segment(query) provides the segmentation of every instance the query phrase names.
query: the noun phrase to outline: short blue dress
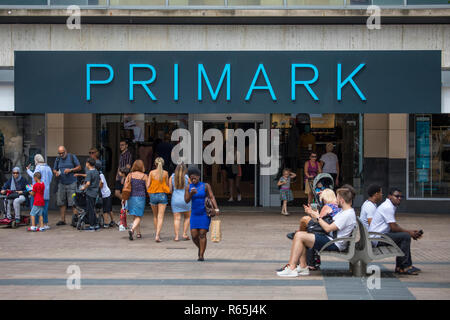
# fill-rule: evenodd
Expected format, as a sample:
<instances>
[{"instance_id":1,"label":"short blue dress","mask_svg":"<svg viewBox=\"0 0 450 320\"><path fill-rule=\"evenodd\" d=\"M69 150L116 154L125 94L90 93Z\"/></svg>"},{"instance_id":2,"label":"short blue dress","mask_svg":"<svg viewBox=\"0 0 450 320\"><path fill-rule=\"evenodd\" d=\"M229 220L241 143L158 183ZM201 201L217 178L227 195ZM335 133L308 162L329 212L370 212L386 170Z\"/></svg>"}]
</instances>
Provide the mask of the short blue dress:
<instances>
[{"instance_id":1,"label":"short blue dress","mask_svg":"<svg viewBox=\"0 0 450 320\"><path fill-rule=\"evenodd\" d=\"M175 189L175 177L174 173L171 177L172 186L173 190L171 200L171 204L172 212L176 213L185 212L191 211L191 202L187 203L186 203L184 198L185 194L185 190L184 188L180 189ZM185 175L185 186L189 185L188 184L188 177L189 176Z\"/></svg>"},{"instance_id":2,"label":"short blue dress","mask_svg":"<svg viewBox=\"0 0 450 320\"><path fill-rule=\"evenodd\" d=\"M130 197L127 202L128 209L129 211L129 215L133 215L135 216L142 217L144 213L146 198L146 180L131 178L131 192Z\"/></svg>"},{"instance_id":3,"label":"short blue dress","mask_svg":"<svg viewBox=\"0 0 450 320\"><path fill-rule=\"evenodd\" d=\"M201 182L196 183L198 184L189 184L189 190L190 192L193 186L197 189L197 193L192 196L192 208L190 220L190 229L205 229L209 232L210 221L211 223L211 218L207 216L205 206L205 202L206 192L205 183Z\"/></svg>"}]
</instances>

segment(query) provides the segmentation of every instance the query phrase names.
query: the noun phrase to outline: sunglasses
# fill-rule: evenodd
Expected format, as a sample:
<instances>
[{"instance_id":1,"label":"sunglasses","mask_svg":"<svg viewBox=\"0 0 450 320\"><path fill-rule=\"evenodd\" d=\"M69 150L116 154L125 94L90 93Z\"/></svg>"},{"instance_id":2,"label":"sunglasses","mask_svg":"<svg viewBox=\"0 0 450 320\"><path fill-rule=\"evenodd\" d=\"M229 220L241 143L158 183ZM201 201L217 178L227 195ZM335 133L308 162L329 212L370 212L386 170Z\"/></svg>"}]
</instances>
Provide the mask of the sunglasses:
<instances>
[{"instance_id":1,"label":"sunglasses","mask_svg":"<svg viewBox=\"0 0 450 320\"><path fill-rule=\"evenodd\" d=\"M393 195L395 198L400 199L404 198L404 196L402 195Z\"/></svg>"},{"instance_id":2,"label":"sunglasses","mask_svg":"<svg viewBox=\"0 0 450 320\"><path fill-rule=\"evenodd\" d=\"M19 174L19 172L14 172L11 174Z\"/></svg>"},{"instance_id":3,"label":"sunglasses","mask_svg":"<svg viewBox=\"0 0 450 320\"><path fill-rule=\"evenodd\" d=\"M89 152L89 154L95 154L97 152Z\"/></svg>"},{"instance_id":4,"label":"sunglasses","mask_svg":"<svg viewBox=\"0 0 450 320\"><path fill-rule=\"evenodd\" d=\"M66 153L64 152L58 152L59 155L64 155Z\"/></svg>"}]
</instances>

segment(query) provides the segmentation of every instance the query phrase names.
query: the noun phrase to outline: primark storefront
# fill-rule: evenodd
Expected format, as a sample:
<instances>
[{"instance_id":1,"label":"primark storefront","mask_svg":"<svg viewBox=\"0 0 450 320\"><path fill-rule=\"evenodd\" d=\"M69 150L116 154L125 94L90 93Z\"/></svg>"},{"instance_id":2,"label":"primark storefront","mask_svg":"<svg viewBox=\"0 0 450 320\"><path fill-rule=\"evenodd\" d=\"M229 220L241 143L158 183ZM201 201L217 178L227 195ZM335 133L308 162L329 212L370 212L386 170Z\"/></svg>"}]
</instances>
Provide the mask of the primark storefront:
<instances>
[{"instance_id":1,"label":"primark storefront","mask_svg":"<svg viewBox=\"0 0 450 320\"><path fill-rule=\"evenodd\" d=\"M25 167L36 152L45 153L50 164L55 159L57 146L63 144L72 152L83 158L93 145L100 150L108 183L113 186L119 155L119 140L126 140L135 158L142 159L148 169L163 146L179 144L172 134L178 129L186 129L190 134L190 155L184 161L201 165L204 180L210 182L221 202L229 205L229 182L220 163L204 163L201 152L211 143L211 138L203 134L209 129L218 129L226 137L231 129L266 131L269 137L256 136L256 143L248 136L245 140L245 163L241 165L240 189L243 200L234 204L254 206L278 206L280 202L276 183L282 168L290 167L298 176L292 187L296 206L306 201L303 179L303 167L311 152L324 155L326 144L331 142L339 160L340 184L351 183L359 192L356 205L362 204L365 190L370 183L379 183L385 188L398 185L408 197L401 210L414 212L445 212L450 196L450 115L443 112L443 104L448 97L441 65L441 51L231 51L199 52L173 51L169 52L53 51L16 51L14 63L14 111L1 113L2 174L9 176L11 165ZM264 143L268 146L267 154L276 150L279 160L275 171L265 175L259 151ZM250 151L254 146L259 156L253 162ZM8 80L2 83L3 92L7 92ZM277 129L276 138L270 129Z\"/></svg>"}]
</instances>

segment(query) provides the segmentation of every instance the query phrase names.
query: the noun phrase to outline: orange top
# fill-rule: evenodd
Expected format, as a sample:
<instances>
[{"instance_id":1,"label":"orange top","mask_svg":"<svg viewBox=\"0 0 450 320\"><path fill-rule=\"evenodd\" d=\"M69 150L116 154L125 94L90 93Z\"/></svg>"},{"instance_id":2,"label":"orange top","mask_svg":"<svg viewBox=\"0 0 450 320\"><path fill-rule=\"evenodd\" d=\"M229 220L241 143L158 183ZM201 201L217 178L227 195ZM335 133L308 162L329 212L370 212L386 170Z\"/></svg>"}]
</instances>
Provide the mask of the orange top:
<instances>
[{"instance_id":1,"label":"orange top","mask_svg":"<svg viewBox=\"0 0 450 320\"><path fill-rule=\"evenodd\" d=\"M162 181L159 181L159 179L154 179L154 177L151 177L151 183L147 191L149 194L158 193L171 193L169 187L166 183L166 181L165 176Z\"/></svg>"}]
</instances>

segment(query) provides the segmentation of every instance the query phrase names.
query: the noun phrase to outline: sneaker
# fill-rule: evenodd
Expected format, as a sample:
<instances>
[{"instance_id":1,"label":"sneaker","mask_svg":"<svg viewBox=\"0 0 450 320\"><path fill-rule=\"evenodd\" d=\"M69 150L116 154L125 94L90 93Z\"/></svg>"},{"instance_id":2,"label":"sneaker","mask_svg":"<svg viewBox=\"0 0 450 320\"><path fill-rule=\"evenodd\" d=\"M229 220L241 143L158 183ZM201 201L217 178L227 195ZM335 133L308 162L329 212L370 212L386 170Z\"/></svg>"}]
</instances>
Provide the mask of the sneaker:
<instances>
[{"instance_id":1,"label":"sneaker","mask_svg":"<svg viewBox=\"0 0 450 320\"><path fill-rule=\"evenodd\" d=\"M296 268L292 270L289 266L286 266L283 271L279 272L277 272L277 275L281 277L297 277L298 275L297 269Z\"/></svg>"},{"instance_id":2,"label":"sneaker","mask_svg":"<svg viewBox=\"0 0 450 320\"><path fill-rule=\"evenodd\" d=\"M122 225L119 226L119 231L126 231L127 229Z\"/></svg>"},{"instance_id":3,"label":"sneaker","mask_svg":"<svg viewBox=\"0 0 450 320\"><path fill-rule=\"evenodd\" d=\"M95 231L100 229L100 224L99 226L98 224L94 226L94 229Z\"/></svg>"},{"instance_id":4,"label":"sneaker","mask_svg":"<svg viewBox=\"0 0 450 320\"><path fill-rule=\"evenodd\" d=\"M36 227L31 226L31 227L28 228L27 231L34 232L38 231L39 229Z\"/></svg>"},{"instance_id":5,"label":"sneaker","mask_svg":"<svg viewBox=\"0 0 450 320\"><path fill-rule=\"evenodd\" d=\"M287 212L281 212L281 214L285 216L289 216L290 214Z\"/></svg>"},{"instance_id":6,"label":"sneaker","mask_svg":"<svg viewBox=\"0 0 450 320\"><path fill-rule=\"evenodd\" d=\"M242 199L240 194L238 194L237 197L237 201L241 201Z\"/></svg>"},{"instance_id":7,"label":"sneaker","mask_svg":"<svg viewBox=\"0 0 450 320\"><path fill-rule=\"evenodd\" d=\"M231 196L228 200L228 202L233 202L234 200Z\"/></svg>"},{"instance_id":8,"label":"sneaker","mask_svg":"<svg viewBox=\"0 0 450 320\"><path fill-rule=\"evenodd\" d=\"M44 229L47 230L51 229L49 225L44 225Z\"/></svg>"},{"instance_id":9,"label":"sneaker","mask_svg":"<svg viewBox=\"0 0 450 320\"><path fill-rule=\"evenodd\" d=\"M67 224L63 221L60 221L55 224L58 226L65 225Z\"/></svg>"},{"instance_id":10,"label":"sneaker","mask_svg":"<svg viewBox=\"0 0 450 320\"><path fill-rule=\"evenodd\" d=\"M304 268L301 268L299 264L296 269L299 276L300 275L309 275L310 273L309 269L308 267Z\"/></svg>"},{"instance_id":11,"label":"sneaker","mask_svg":"<svg viewBox=\"0 0 450 320\"><path fill-rule=\"evenodd\" d=\"M108 224L110 225L108 226L113 228L117 226L116 222L112 221Z\"/></svg>"},{"instance_id":12,"label":"sneaker","mask_svg":"<svg viewBox=\"0 0 450 320\"><path fill-rule=\"evenodd\" d=\"M105 229L110 227L110 225L109 224L105 224L104 223L103 228L105 228Z\"/></svg>"},{"instance_id":13,"label":"sneaker","mask_svg":"<svg viewBox=\"0 0 450 320\"><path fill-rule=\"evenodd\" d=\"M36 232L37 231L42 232L46 231L45 227L41 228L37 228Z\"/></svg>"}]
</instances>

